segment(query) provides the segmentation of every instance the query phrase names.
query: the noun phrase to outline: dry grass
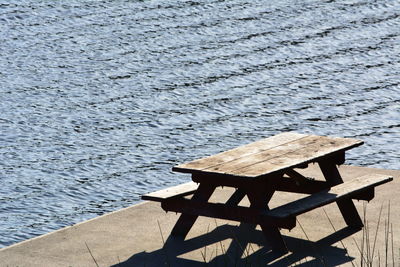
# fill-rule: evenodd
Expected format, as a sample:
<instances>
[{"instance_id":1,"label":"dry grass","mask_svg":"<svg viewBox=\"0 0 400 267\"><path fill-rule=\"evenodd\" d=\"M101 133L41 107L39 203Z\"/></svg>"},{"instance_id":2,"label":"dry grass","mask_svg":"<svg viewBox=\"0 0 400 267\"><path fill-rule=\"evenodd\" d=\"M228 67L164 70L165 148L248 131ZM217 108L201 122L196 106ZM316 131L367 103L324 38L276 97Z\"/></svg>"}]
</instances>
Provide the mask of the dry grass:
<instances>
[{"instance_id":1,"label":"dry grass","mask_svg":"<svg viewBox=\"0 0 400 267\"><path fill-rule=\"evenodd\" d=\"M360 254L359 263L360 264L356 266L366 267L377 266L392 266L394 267L399 264L398 257L396 263L396 259L394 247L393 224L390 220L390 200L387 205L387 217L382 220L382 216L383 204L381 206L378 217L378 221L375 229L371 229L369 222L367 219L367 205L363 205L363 217L364 225L363 229L362 234L361 244L359 246L356 241L355 243ZM378 237L384 239L384 247L376 247ZM374 237L371 236L372 232L374 232Z\"/></svg>"},{"instance_id":2,"label":"dry grass","mask_svg":"<svg viewBox=\"0 0 400 267\"><path fill-rule=\"evenodd\" d=\"M348 263L355 267L388 266L400 266L400 248L397 249L398 255L395 255L393 224L390 220L390 201L386 206L382 204L378 216L376 225L373 229L367 218L367 205L363 205L363 212L362 217L364 225L361 234L361 240L357 242L353 236L353 241L358 251L358 255L349 255L344 241L339 241L341 246L346 252L346 257L348 257ZM262 260L255 260L250 256L262 247L254 248L251 243L244 249L233 233L233 240L244 254L238 255L228 255L227 251L222 241L215 244L214 250L210 251L213 247L212 245L204 246L200 252L203 262L205 266L221 266L216 264L220 262L212 261L215 257L220 257L223 262L222 266L265 266ZM293 263L289 263L285 266L328 266L327 262L319 248L314 247L314 258L306 257L301 259L297 262ZM167 254L165 249L165 265L172 266L169 260L171 256ZM337 231L327 213L323 210L334 232ZM304 234L307 240L310 241L306 232L300 222L296 221ZM162 233L160 224L158 224L164 250L165 241ZM384 246L379 246L376 244L382 244L382 239ZM215 219L215 226L218 227L217 221ZM387 213L386 217L381 215ZM207 233L210 231L208 227Z\"/></svg>"}]
</instances>

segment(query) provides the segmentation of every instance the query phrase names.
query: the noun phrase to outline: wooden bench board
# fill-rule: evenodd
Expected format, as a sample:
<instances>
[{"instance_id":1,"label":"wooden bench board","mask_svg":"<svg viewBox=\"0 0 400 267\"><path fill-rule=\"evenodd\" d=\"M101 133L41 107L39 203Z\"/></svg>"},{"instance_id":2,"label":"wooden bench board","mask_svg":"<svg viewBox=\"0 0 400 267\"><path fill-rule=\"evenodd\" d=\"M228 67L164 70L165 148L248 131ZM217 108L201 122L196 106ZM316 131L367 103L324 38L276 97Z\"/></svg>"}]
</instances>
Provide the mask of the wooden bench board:
<instances>
[{"instance_id":1,"label":"wooden bench board","mask_svg":"<svg viewBox=\"0 0 400 267\"><path fill-rule=\"evenodd\" d=\"M377 174L368 174L335 186L331 188L315 194L306 197L282 206L278 207L266 212L265 215L269 217L282 219L298 215L333 202L346 197L350 197L360 192L393 180L393 177L387 175Z\"/></svg>"},{"instance_id":2,"label":"wooden bench board","mask_svg":"<svg viewBox=\"0 0 400 267\"><path fill-rule=\"evenodd\" d=\"M170 199L162 202L162 207L165 211L169 211L176 212L198 216L202 216L227 220L250 223L258 224L263 221L263 222L268 223L270 218L266 216L262 216L262 210L256 208L240 206L230 206L223 203L215 203L194 201L187 199L181 198L183 199ZM290 218L287 220L281 220L278 222L275 221L271 222L274 225L278 223L276 226L287 229L292 229L296 224L295 218Z\"/></svg>"},{"instance_id":3,"label":"wooden bench board","mask_svg":"<svg viewBox=\"0 0 400 267\"><path fill-rule=\"evenodd\" d=\"M289 132L280 134L218 154L173 167L173 171L192 173L200 172L203 173L220 174L244 177L257 177L303 164L312 162L319 158L346 150L363 144L363 141L349 138L343 138L308 135Z\"/></svg>"},{"instance_id":4,"label":"wooden bench board","mask_svg":"<svg viewBox=\"0 0 400 267\"><path fill-rule=\"evenodd\" d=\"M157 201L161 202L167 199L173 198L176 197L181 197L192 194L197 190L198 186L198 184L193 182L189 182L187 183L181 184L176 186L149 193L145 195L142 195L142 199L145 200Z\"/></svg>"}]
</instances>

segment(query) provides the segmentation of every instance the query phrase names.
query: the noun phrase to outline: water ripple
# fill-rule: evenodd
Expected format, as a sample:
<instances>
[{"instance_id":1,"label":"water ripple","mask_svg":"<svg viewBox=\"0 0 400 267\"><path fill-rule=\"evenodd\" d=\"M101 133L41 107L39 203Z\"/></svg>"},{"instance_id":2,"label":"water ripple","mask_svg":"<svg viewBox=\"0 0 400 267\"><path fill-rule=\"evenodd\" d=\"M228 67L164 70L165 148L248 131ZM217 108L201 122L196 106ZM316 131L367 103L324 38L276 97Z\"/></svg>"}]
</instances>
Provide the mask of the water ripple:
<instances>
[{"instance_id":1,"label":"water ripple","mask_svg":"<svg viewBox=\"0 0 400 267\"><path fill-rule=\"evenodd\" d=\"M56 2L24 0L13 0L0 4L0 149L0 247L5 246L139 202L141 194L189 180L189 176L171 173L171 167L179 163L215 153L283 131L290 131L361 138L367 144L349 153L347 163L374 167L399 169L399 155L394 144L399 138L400 77L400 4L396 1L280 1L274 2L237 0L231 1L208 0L200 1L82 1Z\"/></svg>"}]
</instances>

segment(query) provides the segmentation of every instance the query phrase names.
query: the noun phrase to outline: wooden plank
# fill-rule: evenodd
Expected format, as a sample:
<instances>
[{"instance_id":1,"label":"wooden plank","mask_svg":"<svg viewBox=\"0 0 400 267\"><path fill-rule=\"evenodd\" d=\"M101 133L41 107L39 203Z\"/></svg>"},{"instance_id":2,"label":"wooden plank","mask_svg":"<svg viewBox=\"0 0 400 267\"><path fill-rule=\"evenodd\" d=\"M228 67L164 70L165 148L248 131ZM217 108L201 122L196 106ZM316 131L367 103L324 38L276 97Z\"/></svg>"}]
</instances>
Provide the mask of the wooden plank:
<instances>
[{"instance_id":1,"label":"wooden plank","mask_svg":"<svg viewBox=\"0 0 400 267\"><path fill-rule=\"evenodd\" d=\"M254 143L212 156L177 166L172 169L175 171L195 173L199 171L206 174L219 174L243 177L256 177L289 168L306 164L322 157L330 156L343 151L363 144L363 141L349 138L340 138L298 134L294 133L283 133Z\"/></svg>"},{"instance_id":2,"label":"wooden plank","mask_svg":"<svg viewBox=\"0 0 400 267\"><path fill-rule=\"evenodd\" d=\"M393 180L393 177L387 175L375 174L368 174L335 186L329 189L298 200L271 210L265 213L265 216L282 219L289 217L293 217L311 210L347 197L352 197L350 196L369 189Z\"/></svg>"},{"instance_id":3,"label":"wooden plank","mask_svg":"<svg viewBox=\"0 0 400 267\"><path fill-rule=\"evenodd\" d=\"M173 167L172 171L183 172L190 172L190 173L194 170L200 171L205 169L214 167L222 164L254 154L294 141L302 138L307 136L307 135L290 132L286 132L288 133L283 133L267 138L230 150L214 155L204 158L196 160Z\"/></svg>"},{"instance_id":4,"label":"wooden plank","mask_svg":"<svg viewBox=\"0 0 400 267\"><path fill-rule=\"evenodd\" d=\"M172 187L164 189L144 195L141 198L144 200L158 201L160 202L167 199L176 197L180 197L192 194L197 190L198 186L195 182L189 182L187 183Z\"/></svg>"},{"instance_id":5,"label":"wooden plank","mask_svg":"<svg viewBox=\"0 0 400 267\"><path fill-rule=\"evenodd\" d=\"M211 172L231 174L234 174L238 171L245 168L261 162L267 162L276 158L280 156L291 152L292 151L301 150L306 146L320 139L320 137L314 136L305 136L305 137L277 146L262 151L258 153L255 153L238 158L229 162L205 169L204 171Z\"/></svg>"},{"instance_id":6,"label":"wooden plank","mask_svg":"<svg viewBox=\"0 0 400 267\"><path fill-rule=\"evenodd\" d=\"M271 155L274 154L277 156L271 158L253 157L254 163L245 167L228 171L229 174L244 177L255 177L295 167L307 163L314 162L321 158L330 156L360 145L363 144L363 141L349 138L340 138L317 136L310 135L302 139L275 148L268 151Z\"/></svg>"},{"instance_id":7,"label":"wooden plank","mask_svg":"<svg viewBox=\"0 0 400 267\"><path fill-rule=\"evenodd\" d=\"M232 206L221 203L211 203L196 201L191 200L182 198L184 199L172 199L162 202L162 206L164 210L168 211L179 212L187 215L200 216L243 222L257 224L263 223L276 226L281 227L286 229L290 229L294 227L296 222L294 218L289 218L286 220L281 220L275 225L275 221L273 224L269 224L269 220L265 216L261 216L264 210L256 208L239 206Z\"/></svg>"}]
</instances>

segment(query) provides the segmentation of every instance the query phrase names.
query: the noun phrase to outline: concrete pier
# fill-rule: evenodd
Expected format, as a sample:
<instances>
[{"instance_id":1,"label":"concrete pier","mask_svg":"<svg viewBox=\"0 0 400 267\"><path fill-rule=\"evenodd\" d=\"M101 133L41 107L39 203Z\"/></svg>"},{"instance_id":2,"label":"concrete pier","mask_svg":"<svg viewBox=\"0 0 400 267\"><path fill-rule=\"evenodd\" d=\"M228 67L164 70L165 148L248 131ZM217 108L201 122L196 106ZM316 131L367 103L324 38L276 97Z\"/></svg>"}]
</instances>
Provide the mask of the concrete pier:
<instances>
[{"instance_id":1,"label":"concrete pier","mask_svg":"<svg viewBox=\"0 0 400 267\"><path fill-rule=\"evenodd\" d=\"M337 207L334 203L298 216L297 226L290 231L281 230L290 252L284 255L278 255L272 252L260 229L244 224L206 218L198 219L185 241L168 238L170 232L179 215L172 213L165 213L161 208L159 203L145 202L35 238L0 249L0 266L207 266L246 266L361 266L361 254L372 259L377 264L379 259L382 266L400 266L400 171L347 166L341 166L340 170L345 181L370 172L393 175L394 180L375 189L375 197L371 202L365 205L363 201L354 201L362 217L366 209L366 223L364 230L356 232L346 227ZM302 195L278 192L272 198L271 207L276 206L302 196ZM213 197L213 201L224 201L232 189L224 188L217 191ZM302 171L304 175L321 179L321 174L316 166L312 166ZM391 251L393 242L394 257ZM396 265L392 265L393 259Z\"/></svg>"}]
</instances>

